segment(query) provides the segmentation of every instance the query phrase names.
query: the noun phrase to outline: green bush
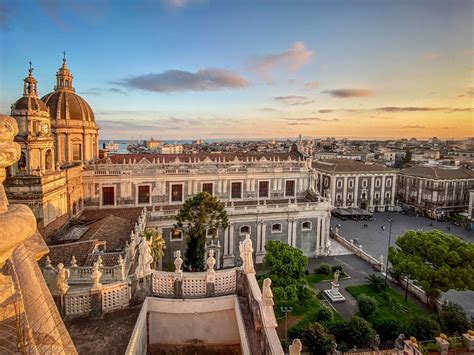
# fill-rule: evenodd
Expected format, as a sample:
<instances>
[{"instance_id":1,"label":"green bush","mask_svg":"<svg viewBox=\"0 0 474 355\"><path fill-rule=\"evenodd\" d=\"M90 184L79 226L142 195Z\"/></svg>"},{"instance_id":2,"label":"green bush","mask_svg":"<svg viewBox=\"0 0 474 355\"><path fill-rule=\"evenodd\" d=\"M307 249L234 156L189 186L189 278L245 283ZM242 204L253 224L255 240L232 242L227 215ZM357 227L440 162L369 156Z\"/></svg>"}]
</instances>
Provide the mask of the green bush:
<instances>
[{"instance_id":1,"label":"green bush","mask_svg":"<svg viewBox=\"0 0 474 355\"><path fill-rule=\"evenodd\" d=\"M441 333L441 329L439 323L435 320L428 316L424 315L414 315L411 320L412 331L410 334L414 336L419 340L432 340Z\"/></svg>"},{"instance_id":2,"label":"green bush","mask_svg":"<svg viewBox=\"0 0 474 355\"><path fill-rule=\"evenodd\" d=\"M303 332L303 343L310 352L312 354L320 355L331 354L333 349L333 338L327 331L320 323L314 322L307 330Z\"/></svg>"},{"instance_id":3,"label":"green bush","mask_svg":"<svg viewBox=\"0 0 474 355\"><path fill-rule=\"evenodd\" d=\"M331 273L331 265L330 265L326 263L322 263L316 270L316 272L322 274L326 275L330 275Z\"/></svg>"},{"instance_id":4,"label":"green bush","mask_svg":"<svg viewBox=\"0 0 474 355\"><path fill-rule=\"evenodd\" d=\"M387 288L387 286L383 277L375 275L376 274L370 274L366 279L368 282L368 284L374 291L381 292L385 291Z\"/></svg>"},{"instance_id":5,"label":"green bush","mask_svg":"<svg viewBox=\"0 0 474 355\"><path fill-rule=\"evenodd\" d=\"M450 302L445 302L442 306L438 314L439 322L441 326L442 331L450 335L456 335L460 336L469 330L472 325L470 321L467 317L466 313L462 307L457 304Z\"/></svg>"},{"instance_id":6,"label":"green bush","mask_svg":"<svg viewBox=\"0 0 474 355\"><path fill-rule=\"evenodd\" d=\"M348 322L344 320L334 320L326 325L331 334L332 334L336 337L338 344L342 341L348 342L350 339L348 332Z\"/></svg>"},{"instance_id":7,"label":"green bush","mask_svg":"<svg viewBox=\"0 0 474 355\"><path fill-rule=\"evenodd\" d=\"M328 322L332 321L333 317L333 313L332 312L328 307L324 306L317 311L315 319L318 322L324 323L322 322Z\"/></svg>"},{"instance_id":8,"label":"green bush","mask_svg":"<svg viewBox=\"0 0 474 355\"><path fill-rule=\"evenodd\" d=\"M337 271L343 272L342 271L342 266L340 265L333 265L331 268L331 269L333 273Z\"/></svg>"},{"instance_id":9,"label":"green bush","mask_svg":"<svg viewBox=\"0 0 474 355\"><path fill-rule=\"evenodd\" d=\"M406 334L410 334L409 328L406 324L404 320L392 314L386 314L379 311L376 311L370 318L372 324L375 330L382 340L395 339L400 333Z\"/></svg>"},{"instance_id":10,"label":"green bush","mask_svg":"<svg viewBox=\"0 0 474 355\"><path fill-rule=\"evenodd\" d=\"M354 317L349 320L347 324L348 330L353 344L357 345L359 347L368 347L372 345L375 337L375 331L370 323L364 319L355 315Z\"/></svg>"},{"instance_id":11,"label":"green bush","mask_svg":"<svg viewBox=\"0 0 474 355\"><path fill-rule=\"evenodd\" d=\"M365 294L361 294L358 298L359 315L364 318L366 319L370 317L377 308L378 304L376 300L372 297Z\"/></svg>"}]
</instances>

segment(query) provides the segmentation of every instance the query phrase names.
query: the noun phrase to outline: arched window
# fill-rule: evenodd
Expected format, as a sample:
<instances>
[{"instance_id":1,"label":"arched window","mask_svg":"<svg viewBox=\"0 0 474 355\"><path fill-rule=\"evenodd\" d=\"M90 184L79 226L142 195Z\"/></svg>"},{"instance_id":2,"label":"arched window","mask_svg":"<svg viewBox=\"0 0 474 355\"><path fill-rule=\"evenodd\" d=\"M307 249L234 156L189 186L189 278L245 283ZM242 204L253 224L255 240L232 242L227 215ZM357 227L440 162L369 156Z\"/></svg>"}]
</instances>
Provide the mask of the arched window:
<instances>
[{"instance_id":1,"label":"arched window","mask_svg":"<svg viewBox=\"0 0 474 355\"><path fill-rule=\"evenodd\" d=\"M179 241L183 240L183 232L181 230L178 229L170 231L170 240L173 241Z\"/></svg>"},{"instance_id":2,"label":"arched window","mask_svg":"<svg viewBox=\"0 0 474 355\"><path fill-rule=\"evenodd\" d=\"M250 234L251 230L250 226L246 225L247 226L241 226L240 229L240 235L243 235Z\"/></svg>"},{"instance_id":3,"label":"arched window","mask_svg":"<svg viewBox=\"0 0 474 355\"><path fill-rule=\"evenodd\" d=\"M272 225L272 230L271 228L272 233L278 233L282 232L282 225L280 223L276 223Z\"/></svg>"},{"instance_id":4,"label":"arched window","mask_svg":"<svg viewBox=\"0 0 474 355\"><path fill-rule=\"evenodd\" d=\"M353 188L354 184L354 180L352 179L350 179L348 183L349 188Z\"/></svg>"},{"instance_id":5,"label":"arched window","mask_svg":"<svg viewBox=\"0 0 474 355\"><path fill-rule=\"evenodd\" d=\"M24 151L22 151L21 154L20 158L18 162L18 167L20 172L24 173L26 172L27 164L27 160L26 155Z\"/></svg>"},{"instance_id":6,"label":"arched window","mask_svg":"<svg viewBox=\"0 0 474 355\"><path fill-rule=\"evenodd\" d=\"M51 150L47 150L45 154L45 169L48 170L52 170L53 168L53 155Z\"/></svg>"},{"instance_id":7,"label":"arched window","mask_svg":"<svg viewBox=\"0 0 474 355\"><path fill-rule=\"evenodd\" d=\"M381 180L379 178L375 180L375 185L376 187L380 187Z\"/></svg>"},{"instance_id":8,"label":"arched window","mask_svg":"<svg viewBox=\"0 0 474 355\"><path fill-rule=\"evenodd\" d=\"M342 183L343 185L342 180L338 180L337 183L337 188L342 188Z\"/></svg>"},{"instance_id":9,"label":"arched window","mask_svg":"<svg viewBox=\"0 0 474 355\"><path fill-rule=\"evenodd\" d=\"M308 231L312 229L312 222L308 221L306 221L302 223L302 230L304 231Z\"/></svg>"},{"instance_id":10,"label":"arched window","mask_svg":"<svg viewBox=\"0 0 474 355\"><path fill-rule=\"evenodd\" d=\"M387 187L391 187L392 181L391 179L387 179L386 181L386 185Z\"/></svg>"},{"instance_id":11,"label":"arched window","mask_svg":"<svg viewBox=\"0 0 474 355\"><path fill-rule=\"evenodd\" d=\"M363 179L362 184L362 185L365 189L366 187L367 189L368 181L367 179Z\"/></svg>"}]
</instances>

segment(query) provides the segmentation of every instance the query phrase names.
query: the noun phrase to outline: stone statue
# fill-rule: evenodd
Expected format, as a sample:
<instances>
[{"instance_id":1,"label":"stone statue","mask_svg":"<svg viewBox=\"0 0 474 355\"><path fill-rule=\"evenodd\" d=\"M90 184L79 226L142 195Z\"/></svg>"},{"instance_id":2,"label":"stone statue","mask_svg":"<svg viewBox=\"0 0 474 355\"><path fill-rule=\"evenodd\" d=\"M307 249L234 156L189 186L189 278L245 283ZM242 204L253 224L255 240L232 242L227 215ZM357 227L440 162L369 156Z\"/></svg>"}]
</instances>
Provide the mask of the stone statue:
<instances>
[{"instance_id":1,"label":"stone statue","mask_svg":"<svg viewBox=\"0 0 474 355\"><path fill-rule=\"evenodd\" d=\"M73 255L70 262L70 267L77 267L77 261L74 255Z\"/></svg>"},{"instance_id":2,"label":"stone statue","mask_svg":"<svg viewBox=\"0 0 474 355\"><path fill-rule=\"evenodd\" d=\"M0 126L0 213L6 212L8 208L8 201L4 190L3 183L6 177L5 168L11 165L20 159L20 145L13 141L19 130L15 119L9 116L1 115Z\"/></svg>"},{"instance_id":3,"label":"stone statue","mask_svg":"<svg viewBox=\"0 0 474 355\"><path fill-rule=\"evenodd\" d=\"M142 278L151 273L152 273L151 266L153 262L153 258L151 254L151 249L148 241L143 237L139 246L139 254L138 263L136 271L137 278Z\"/></svg>"},{"instance_id":4,"label":"stone statue","mask_svg":"<svg viewBox=\"0 0 474 355\"><path fill-rule=\"evenodd\" d=\"M335 273L334 271L334 278L333 283L334 285L338 285L339 275L340 277L340 272L338 269Z\"/></svg>"},{"instance_id":5,"label":"stone statue","mask_svg":"<svg viewBox=\"0 0 474 355\"><path fill-rule=\"evenodd\" d=\"M183 259L181 258L181 254L180 250L177 250L175 253L175 258L174 262L175 268L175 272L182 272L181 267L183 263Z\"/></svg>"},{"instance_id":6,"label":"stone statue","mask_svg":"<svg viewBox=\"0 0 474 355\"><path fill-rule=\"evenodd\" d=\"M253 248L249 233L248 235L247 233L245 239L243 243L244 259L244 272L247 273L255 273L254 265L253 264Z\"/></svg>"},{"instance_id":7,"label":"stone statue","mask_svg":"<svg viewBox=\"0 0 474 355\"><path fill-rule=\"evenodd\" d=\"M300 340L298 339L294 339L289 347L289 354L292 355L300 355L302 350L302 344Z\"/></svg>"},{"instance_id":8,"label":"stone statue","mask_svg":"<svg viewBox=\"0 0 474 355\"><path fill-rule=\"evenodd\" d=\"M381 344L380 336L377 334L376 334L373 341L373 350L377 351L379 350L380 342Z\"/></svg>"},{"instance_id":9,"label":"stone statue","mask_svg":"<svg viewBox=\"0 0 474 355\"><path fill-rule=\"evenodd\" d=\"M65 268L64 269L64 264L60 263L57 266L57 272L55 282L56 280L56 286L61 296L64 296L67 292L69 288L68 281L70 274L69 270Z\"/></svg>"},{"instance_id":10,"label":"stone statue","mask_svg":"<svg viewBox=\"0 0 474 355\"><path fill-rule=\"evenodd\" d=\"M100 270L100 265L98 261L96 261L93 266L93 271L91 275L92 283L92 288L93 290L97 290L102 288L102 283L101 285L100 281L102 274Z\"/></svg>"},{"instance_id":11,"label":"stone statue","mask_svg":"<svg viewBox=\"0 0 474 355\"><path fill-rule=\"evenodd\" d=\"M400 334L396 340L395 339L394 345L395 349L399 350L403 350L404 348L404 342L405 338L404 334Z\"/></svg>"},{"instance_id":12,"label":"stone statue","mask_svg":"<svg viewBox=\"0 0 474 355\"><path fill-rule=\"evenodd\" d=\"M263 282L262 293L262 302L264 306L269 306L273 307L274 306L273 295L271 288L271 280L270 278L266 278Z\"/></svg>"},{"instance_id":13,"label":"stone statue","mask_svg":"<svg viewBox=\"0 0 474 355\"><path fill-rule=\"evenodd\" d=\"M239 244L239 255L242 262L242 270L244 267L245 254L244 251L244 241L240 241Z\"/></svg>"},{"instance_id":14,"label":"stone statue","mask_svg":"<svg viewBox=\"0 0 474 355\"><path fill-rule=\"evenodd\" d=\"M214 257L214 251L215 250L211 249L209 251L209 256L207 259L207 269L208 273L211 272L215 272L214 267L216 263L216 259Z\"/></svg>"}]
</instances>

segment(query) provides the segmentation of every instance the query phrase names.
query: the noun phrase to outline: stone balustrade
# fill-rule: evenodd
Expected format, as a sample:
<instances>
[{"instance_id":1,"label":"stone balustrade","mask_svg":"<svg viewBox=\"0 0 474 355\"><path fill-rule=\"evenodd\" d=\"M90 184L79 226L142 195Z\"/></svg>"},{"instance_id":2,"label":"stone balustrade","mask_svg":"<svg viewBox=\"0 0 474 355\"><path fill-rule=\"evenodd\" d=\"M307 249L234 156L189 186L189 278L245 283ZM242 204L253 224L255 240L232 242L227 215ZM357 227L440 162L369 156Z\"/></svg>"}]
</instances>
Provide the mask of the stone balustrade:
<instances>
[{"instance_id":1,"label":"stone balustrade","mask_svg":"<svg viewBox=\"0 0 474 355\"><path fill-rule=\"evenodd\" d=\"M370 264L374 269L378 271L382 271L385 265L379 261L381 260L375 258L363 250L362 246L358 247L352 242L347 240L338 234L336 233L330 233L331 237L362 259Z\"/></svg>"},{"instance_id":2,"label":"stone balustrade","mask_svg":"<svg viewBox=\"0 0 474 355\"><path fill-rule=\"evenodd\" d=\"M88 315L92 313L94 309L99 309L100 313L107 313L119 309L128 307L131 296L131 289L127 282L117 282L104 285L98 290L98 298L93 298L94 292L91 288L81 288L68 291L64 297L64 314L67 316L79 316Z\"/></svg>"},{"instance_id":3,"label":"stone balustrade","mask_svg":"<svg viewBox=\"0 0 474 355\"><path fill-rule=\"evenodd\" d=\"M152 293L154 296L167 298L171 297L194 298L200 298L208 296L219 296L236 293L236 268L228 270L220 270L215 272L214 289L214 293L210 295L208 291L207 272L183 272L179 274L175 272L154 271L152 275Z\"/></svg>"},{"instance_id":4,"label":"stone balustrade","mask_svg":"<svg viewBox=\"0 0 474 355\"><path fill-rule=\"evenodd\" d=\"M109 267L105 266L101 266L100 270L103 275L101 279L101 283L107 284L126 280L125 264L117 264L119 265ZM92 284L91 275L93 271L93 267L70 267L70 276L67 282L72 285L77 284Z\"/></svg>"}]
</instances>

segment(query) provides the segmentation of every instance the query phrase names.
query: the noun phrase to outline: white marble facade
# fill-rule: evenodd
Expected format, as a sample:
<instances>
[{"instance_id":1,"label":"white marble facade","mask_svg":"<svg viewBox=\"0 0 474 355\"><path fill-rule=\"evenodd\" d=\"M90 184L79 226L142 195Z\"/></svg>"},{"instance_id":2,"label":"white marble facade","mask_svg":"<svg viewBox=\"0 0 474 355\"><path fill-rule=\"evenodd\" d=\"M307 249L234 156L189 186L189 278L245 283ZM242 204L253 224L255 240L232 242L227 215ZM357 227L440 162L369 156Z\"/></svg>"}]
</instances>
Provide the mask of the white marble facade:
<instances>
[{"instance_id":1,"label":"white marble facade","mask_svg":"<svg viewBox=\"0 0 474 355\"><path fill-rule=\"evenodd\" d=\"M211 192L225 204L229 219L229 227L219 231L216 240L209 239L208 246L216 251L217 268L237 265L241 263L238 250L239 241L244 239L245 234L250 234L254 247L255 263L262 262L265 251L265 243L270 240L279 240L301 249L306 256L311 257L327 254L331 203L314 192L315 178L306 161L296 153L253 154L235 156L228 152L205 156L181 155L169 156L159 155L117 155L92 165L87 165L83 175L85 208L147 207L150 215L148 226L162 231L168 247L163 262L172 262L174 251L186 249L183 235L173 233L174 215L184 201L188 198L203 191Z\"/></svg>"}]
</instances>

